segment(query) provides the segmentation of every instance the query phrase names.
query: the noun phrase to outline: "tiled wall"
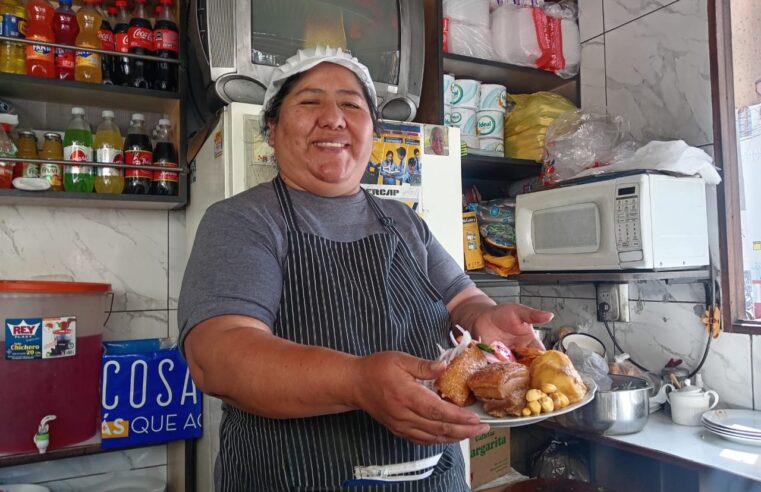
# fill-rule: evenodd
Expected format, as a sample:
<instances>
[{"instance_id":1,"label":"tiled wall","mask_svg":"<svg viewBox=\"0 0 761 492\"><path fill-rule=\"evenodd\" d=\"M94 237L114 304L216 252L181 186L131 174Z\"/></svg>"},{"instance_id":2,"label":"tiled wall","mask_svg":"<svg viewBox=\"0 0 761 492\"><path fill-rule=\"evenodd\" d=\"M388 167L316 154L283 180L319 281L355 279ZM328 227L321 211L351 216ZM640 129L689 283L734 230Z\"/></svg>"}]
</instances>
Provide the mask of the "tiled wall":
<instances>
[{"instance_id":1,"label":"tiled wall","mask_svg":"<svg viewBox=\"0 0 761 492\"><path fill-rule=\"evenodd\" d=\"M707 0L579 0L582 47L581 94L583 108L590 111L604 111L623 116L630 121L632 133L639 139L682 139L711 153L713 144L708 42ZM688 368L696 367L702 356L708 338L701 322L706 297L702 284L675 284L658 281L630 283L630 302L631 322L610 324L620 346L641 364L651 369L659 369L671 358L684 360ZM761 337L725 333L711 343L710 351L702 371L705 384L719 392L723 402L732 406L761 408ZM521 302L556 312L552 326L573 325L602 339L612 352L611 340L602 323L596 322L594 285L589 284L566 286L521 286ZM716 247L716 210L713 202L709 207L709 219L712 223L714 255Z\"/></svg>"},{"instance_id":2,"label":"tiled wall","mask_svg":"<svg viewBox=\"0 0 761 492\"><path fill-rule=\"evenodd\" d=\"M113 311L104 330L104 339L111 340L177 336L176 312L180 283L186 260L185 212L122 210L113 209L32 207L19 205L0 207L0 278L104 282L111 283L114 293ZM56 491L78 490L115 476L158 477L166 481L167 446L148 448L0 469L0 483L30 482L41 483Z\"/></svg>"}]
</instances>

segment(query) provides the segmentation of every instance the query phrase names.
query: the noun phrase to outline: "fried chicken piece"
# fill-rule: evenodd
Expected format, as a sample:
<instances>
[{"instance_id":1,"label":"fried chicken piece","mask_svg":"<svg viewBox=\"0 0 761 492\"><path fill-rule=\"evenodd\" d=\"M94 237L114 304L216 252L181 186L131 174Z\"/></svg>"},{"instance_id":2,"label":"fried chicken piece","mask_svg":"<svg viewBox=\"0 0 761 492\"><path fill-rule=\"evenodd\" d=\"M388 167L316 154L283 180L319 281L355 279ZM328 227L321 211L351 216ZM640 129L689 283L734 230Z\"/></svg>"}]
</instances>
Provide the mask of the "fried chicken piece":
<instances>
[{"instance_id":1,"label":"fried chicken piece","mask_svg":"<svg viewBox=\"0 0 761 492\"><path fill-rule=\"evenodd\" d=\"M521 409L526 405L525 395L529 387L529 370L525 365L515 362L509 362L501 364L491 364L473 374L468 381L468 386L483 404L484 410L492 416L501 418L509 415L520 416Z\"/></svg>"},{"instance_id":2,"label":"fried chicken piece","mask_svg":"<svg viewBox=\"0 0 761 492\"><path fill-rule=\"evenodd\" d=\"M529 369L530 375L530 386L533 388L541 388L543 384L548 383L555 385L559 391L567 396L571 404L580 401L586 394L587 388L567 355L561 352L554 350L548 350L543 354L535 358Z\"/></svg>"},{"instance_id":3,"label":"fried chicken piece","mask_svg":"<svg viewBox=\"0 0 761 492\"><path fill-rule=\"evenodd\" d=\"M543 350L538 348L530 347L519 347L511 349L516 358L516 361L528 367L530 366L535 358L546 352Z\"/></svg>"},{"instance_id":4,"label":"fried chicken piece","mask_svg":"<svg viewBox=\"0 0 761 492\"><path fill-rule=\"evenodd\" d=\"M475 343L471 343L464 351L452 360L439 378L435 381L434 386L441 397L461 407L469 406L475 402L475 398L468 387L467 382L471 375L488 364L487 359Z\"/></svg>"}]
</instances>

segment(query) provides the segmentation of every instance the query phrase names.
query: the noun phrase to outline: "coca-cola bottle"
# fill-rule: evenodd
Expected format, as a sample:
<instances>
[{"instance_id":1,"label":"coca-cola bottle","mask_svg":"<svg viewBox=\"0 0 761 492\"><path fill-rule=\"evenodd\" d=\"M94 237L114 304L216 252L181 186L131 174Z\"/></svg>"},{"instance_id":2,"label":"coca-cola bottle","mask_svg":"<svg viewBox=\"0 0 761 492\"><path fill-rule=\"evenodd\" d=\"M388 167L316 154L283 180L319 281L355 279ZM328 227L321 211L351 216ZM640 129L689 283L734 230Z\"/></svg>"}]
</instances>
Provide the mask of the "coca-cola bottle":
<instances>
[{"instance_id":1,"label":"coca-cola bottle","mask_svg":"<svg viewBox=\"0 0 761 492\"><path fill-rule=\"evenodd\" d=\"M154 28L154 43L156 56L168 59L178 59L179 38L178 28L173 16L172 7L172 0L160 0L160 12ZM155 89L175 92L177 89L177 72L178 68L176 64L164 62L157 62L152 87Z\"/></svg>"},{"instance_id":2,"label":"coca-cola bottle","mask_svg":"<svg viewBox=\"0 0 761 492\"><path fill-rule=\"evenodd\" d=\"M171 124L170 120L163 118L159 120L158 129L156 137L157 141L153 153L153 165L176 169L178 166L178 156L174 145L170 138ZM153 175L151 189L151 194L160 195L177 195L179 176L177 172L161 171L153 171Z\"/></svg>"},{"instance_id":3,"label":"coca-cola bottle","mask_svg":"<svg viewBox=\"0 0 761 492\"><path fill-rule=\"evenodd\" d=\"M129 30L130 16L126 9L127 5L127 0L117 0L115 4L118 9L114 26L114 38L116 51L123 52L129 52ZM129 57L119 56L114 59L112 78L113 82L118 85L128 85L130 73L130 61Z\"/></svg>"},{"instance_id":4,"label":"coca-cola bottle","mask_svg":"<svg viewBox=\"0 0 761 492\"><path fill-rule=\"evenodd\" d=\"M123 151L124 163L137 166L151 166L153 161L153 154L150 139L146 131L144 124L144 114L136 113L132 115L132 120L125 139ZM145 194L149 193L153 175L152 171L135 168L127 168L125 171L125 187L122 193L135 194Z\"/></svg>"},{"instance_id":5,"label":"coca-cola bottle","mask_svg":"<svg viewBox=\"0 0 761 492\"><path fill-rule=\"evenodd\" d=\"M113 51L115 47L114 35L111 23L108 15L102 10L102 0L97 0L95 7L101 15L102 20L98 30L98 37L100 41L100 45L101 49ZM113 68L113 57L105 55L101 56L102 80L102 84L113 85L114 83L112 78Z\"/></svg>"},{"instance_id":6,"label":"coca-cola bottle","mask_svg":"<svg viewBox=\"0 0 761 492\"><path fill-rule=\"evenodd\" d=\"M133 54L152 56L154 47L153 34L152 26L145 12L145 6L146 0L135 0L136 5L129 23L129 52ZM128 85L133 87L142 88L149 88L153 75L153 62L136 58L130 58L130 73L128 79Z\"/></svg>"}]
</instances>

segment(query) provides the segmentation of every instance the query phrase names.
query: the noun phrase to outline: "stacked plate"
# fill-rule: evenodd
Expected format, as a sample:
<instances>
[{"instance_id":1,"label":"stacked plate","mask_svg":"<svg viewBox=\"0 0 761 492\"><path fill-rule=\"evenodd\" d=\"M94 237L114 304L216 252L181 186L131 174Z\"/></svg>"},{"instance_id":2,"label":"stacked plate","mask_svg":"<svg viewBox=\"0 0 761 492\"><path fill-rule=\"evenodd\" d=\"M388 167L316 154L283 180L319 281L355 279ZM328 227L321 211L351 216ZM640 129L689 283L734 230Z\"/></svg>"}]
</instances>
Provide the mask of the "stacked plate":
<instances>
[{"instance_id":1,"label":"stacked plate","mask_svg":"<svg viewBox=\"0 0 761 492\"><path fill-rule=\"evenodd\" d=\"M754 446L761 446L761 412L750 410L728 409L722 409L705 412L702 417L701 422L705 429L721 437L731 441Z\"/></svg>"}]
</instances>

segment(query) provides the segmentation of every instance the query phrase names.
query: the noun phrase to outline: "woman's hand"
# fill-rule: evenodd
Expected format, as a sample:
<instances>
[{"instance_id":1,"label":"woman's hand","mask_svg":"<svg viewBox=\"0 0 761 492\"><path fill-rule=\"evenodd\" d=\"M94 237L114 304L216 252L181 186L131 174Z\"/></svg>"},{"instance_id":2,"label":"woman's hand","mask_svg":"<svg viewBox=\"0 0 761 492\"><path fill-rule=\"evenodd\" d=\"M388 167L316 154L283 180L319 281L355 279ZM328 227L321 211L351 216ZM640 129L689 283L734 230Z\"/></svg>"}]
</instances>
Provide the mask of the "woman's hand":
<instances>
[{"instance_id":1,"label":"woman's hand","mask_svg":"<svg viewBox=\"0 0 761 492\"><path fill-rule=\"evenodd\" d=\"M508 347L532 347L544 349L543 345L534 333L533 325L548 323L554 317L553 313L539 310L520 304L498 304L487 307L476 317L470 330L475 338L480 337L484 342L489 343L495 340L503 341Z\"/></svg>"},{"instance_id":2,"label":"woman's hand","mask_svg":"<svg viewBox=\"0 0 761 492\"><path fill-rule=\"evenodd\" d=\"M369 414L396 435L421 444L456 442L488 431L489 425L480 424L478 415L441 399L437 394L422 385L418 380L431 380L439 377L445 368L444 363L422 359L400 352L381 352L358 359L356 368L354 401L356 406Z\"/></svg>"}]
</instances>

